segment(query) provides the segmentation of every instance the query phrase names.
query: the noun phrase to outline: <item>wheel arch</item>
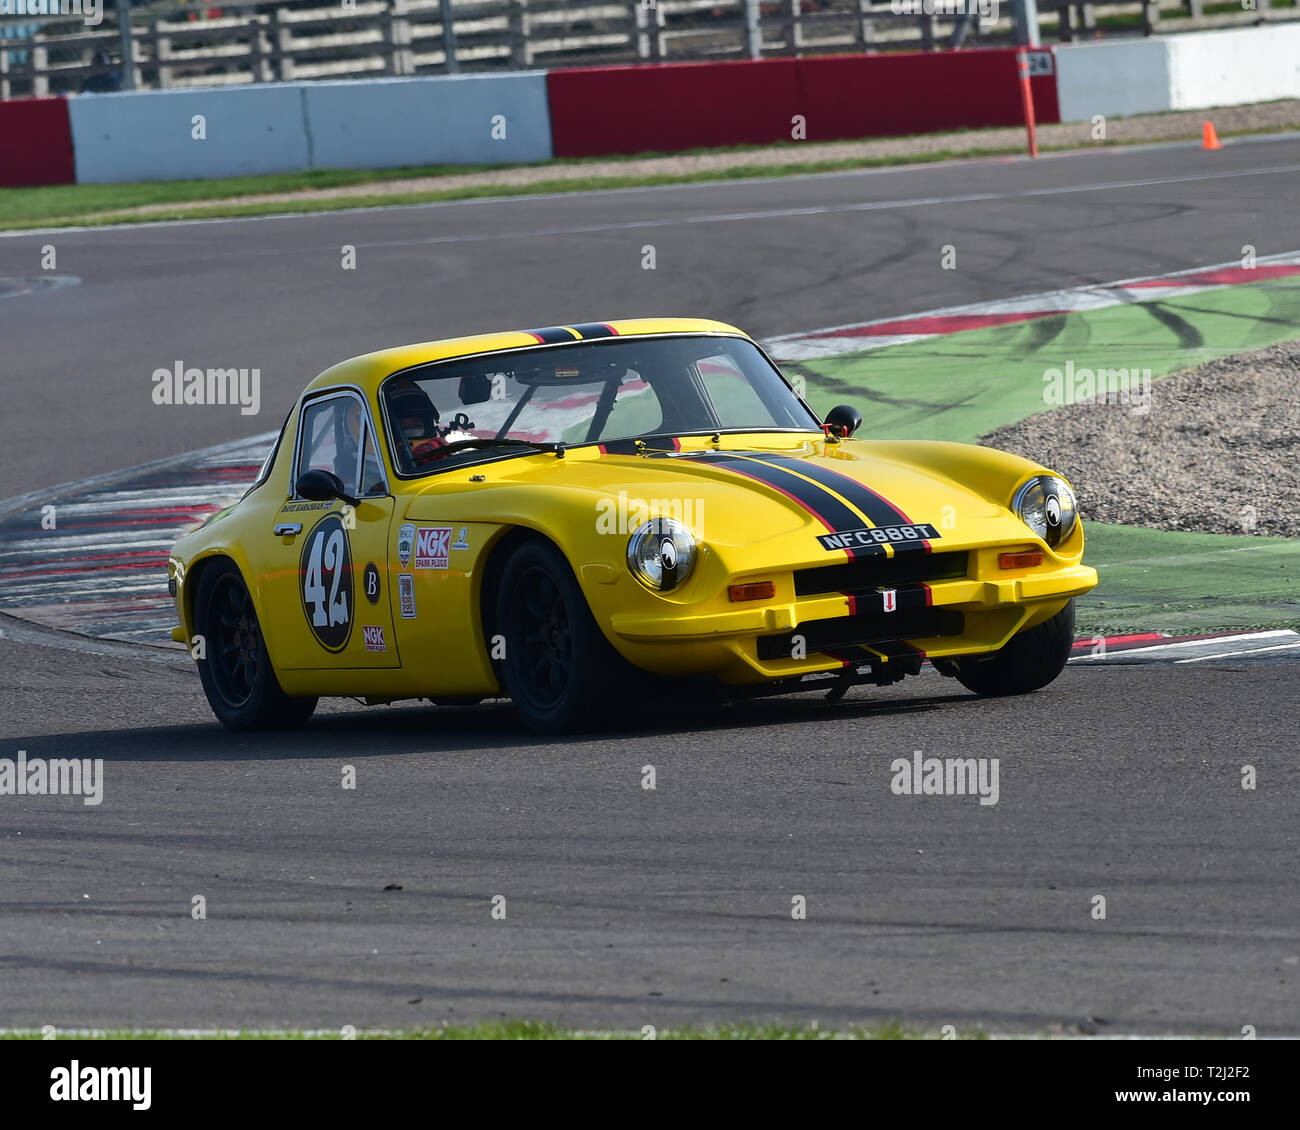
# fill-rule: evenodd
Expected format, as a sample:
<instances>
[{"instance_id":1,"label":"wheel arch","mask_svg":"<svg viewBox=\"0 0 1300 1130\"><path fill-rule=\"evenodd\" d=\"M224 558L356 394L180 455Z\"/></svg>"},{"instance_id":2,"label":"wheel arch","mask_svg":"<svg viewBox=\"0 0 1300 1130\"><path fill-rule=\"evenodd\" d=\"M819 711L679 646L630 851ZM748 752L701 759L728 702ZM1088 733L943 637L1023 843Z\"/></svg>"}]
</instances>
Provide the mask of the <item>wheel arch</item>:
<instances>
[{"instance_id":1,"label":"wheel arch","mask_svg":"<svg viewBox=\"0 0 1300 1130\"><path fill-rule=\"evenodd\" d=\"M479 571L479 580L476 595L479 605L479 618L482 629L482 644L490 667L495 671L495 664L491 659L491 641L496 632L496 603L494 595L498 590L505 566L511 555L518 547L533 541L548 545L556 550L568 563L568 557L554 539L537 529L524 526L510 526L500 533L487 550L484 565Z\"/></svg>"},{"instance_id":2,"label":"wheel arch","mask_svg":"<svg viewBox=\"0 0 1300 1130\"><path fill-rule=\"evenodd\" d=\"M200 583L210 571L222 565L228 565L234 569L252 598L254 607L260 622L263 615L263 592L249 561L231 546L221 545L204 550L190 562L186 569L184 584L181 588L181 602L188 641L192 640L198 629L196 601Z\"/></svg>"},{"instance_id":3,"label":"wheel arch","mask_svg":"<svg viewBox=\"0 0 1300 1130\"><path fill-rule=\"evenodd\" d=\"M197 625L195 601L200 583L205 574L218 565L224 563L234 566L247 586L248 582L243 570L236 559L222 550L213 550L192 561L186 570L182 594L183 613L187 634L191 639L197 630Z\"/></svg>"}]
</instances>

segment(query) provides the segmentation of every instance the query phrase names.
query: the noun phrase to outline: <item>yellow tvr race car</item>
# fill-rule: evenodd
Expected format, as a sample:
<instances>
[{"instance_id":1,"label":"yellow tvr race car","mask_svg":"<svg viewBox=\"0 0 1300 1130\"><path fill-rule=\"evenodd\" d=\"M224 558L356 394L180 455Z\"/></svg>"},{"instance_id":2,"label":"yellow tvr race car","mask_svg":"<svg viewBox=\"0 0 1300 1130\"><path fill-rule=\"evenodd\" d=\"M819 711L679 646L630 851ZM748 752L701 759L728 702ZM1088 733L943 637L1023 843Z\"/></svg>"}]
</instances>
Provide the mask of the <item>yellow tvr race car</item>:
<instances>
[{"instance_id":1,"label":"yellow tvr race car","mask_svg":"<svg viewBox=\"0 0 1300 1130\"><path fill-rule=\"evenodd\" d=\"M358 696L370 704L422 698L448 705L508 695L527 724L549 734L592 728L651 686L712 686L722 698L824 688L833 700L858 682L884 685L919 672L924 659L980 695L1018 694L1044 687L1063 670L1073 641L1074 598L1096 585L1096 571L1081 564L1083 534L1072 489L1060 476L1023 458L966 444L854 439L860 413L841 405L820 420L753 340L729 325L698 319L642 319L466 337L370 353L332 367L307 385L256 480L240 501L175 543L168 575L180 623L173 636L190 647L214 713L233 730L304 724L321 696Z\"/></svg>"}]
</instances>

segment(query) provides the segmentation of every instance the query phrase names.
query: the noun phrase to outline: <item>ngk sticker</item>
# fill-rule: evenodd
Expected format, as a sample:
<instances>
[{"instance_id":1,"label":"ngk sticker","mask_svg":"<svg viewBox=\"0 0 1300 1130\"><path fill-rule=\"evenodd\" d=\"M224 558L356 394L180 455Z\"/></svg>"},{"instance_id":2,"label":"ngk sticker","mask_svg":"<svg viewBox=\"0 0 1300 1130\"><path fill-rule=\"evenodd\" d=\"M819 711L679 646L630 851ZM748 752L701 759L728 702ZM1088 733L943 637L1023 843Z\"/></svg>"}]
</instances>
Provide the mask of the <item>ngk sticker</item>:
<instances>
[{"instance_id":1,"label":"ngk sticker","mask_svg":"<svg viewBox=\"0 0 1300 1130\"><path fill-rule=\"evenodd\" d=\"M419 528L416 537L414 564L415 569L448 569L449 551L452 531L450 527Z\"/></svg>"},{"instance_id":2,"label":"ngk sticker","mask_svg":"<svg viewBox=\"0 0 1300 1130\"><path fill-rule=\"evenodd\" d=\"M381 626L363 625L364 649L369 652L386 652L386 644L383 627Z\"/></svg>"}]
</instances>

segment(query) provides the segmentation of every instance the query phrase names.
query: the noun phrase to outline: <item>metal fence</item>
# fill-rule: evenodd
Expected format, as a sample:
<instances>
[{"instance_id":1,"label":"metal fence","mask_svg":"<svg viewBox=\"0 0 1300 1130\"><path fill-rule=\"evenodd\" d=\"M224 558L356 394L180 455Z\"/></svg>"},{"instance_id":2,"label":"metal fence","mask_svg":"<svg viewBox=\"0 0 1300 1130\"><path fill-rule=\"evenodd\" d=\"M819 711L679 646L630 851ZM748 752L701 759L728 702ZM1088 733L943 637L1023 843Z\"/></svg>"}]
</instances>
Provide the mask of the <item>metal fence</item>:
<instances>
[{"instance_id":1,"label":"metal fence","mask_svg":"<svg viewBox=\"0 0 1300 1130\"><path fill-rule=\"evenodd\" d=\"M93 0L0 0L0 31L0 98L113 89L160 89L313 79L429 74L622 63L740 58L843 52L1008 44L1014 41L1010 2L978 1L995 19L937 14L977 0L669 0L290 0L277 4L239 0L219 4L133 1L124 35L112 0L103 0L99 23L86 22ZM1204 17L1200 0L1101 1L1107 12L1140 17L1142 32L1155 31L1161 12L1180 14L1179 27L1259 23L1269 18L1268 0L1253 0L1257 8L1225 17ZM1042 24L1065 39L1092 32L1096 5L1039 0ZM31 15L33 10L64 14Z\"/></svg>"}]
</instances>

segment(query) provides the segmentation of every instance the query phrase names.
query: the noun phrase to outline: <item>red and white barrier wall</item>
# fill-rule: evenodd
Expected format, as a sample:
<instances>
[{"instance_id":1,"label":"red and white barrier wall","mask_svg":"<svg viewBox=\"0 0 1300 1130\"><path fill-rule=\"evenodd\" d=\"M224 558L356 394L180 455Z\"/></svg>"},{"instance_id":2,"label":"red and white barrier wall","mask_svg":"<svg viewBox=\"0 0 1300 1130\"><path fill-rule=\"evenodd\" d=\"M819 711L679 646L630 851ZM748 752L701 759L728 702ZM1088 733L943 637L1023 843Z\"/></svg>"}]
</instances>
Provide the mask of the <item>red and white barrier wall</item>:
<instances>
[{"instance_id":1,"label":"red and white barrier wall","mask_svg":"<svg viewBox=\"0 0 1300 1130\"><path fill-rule=\"evenodd\" d=\"M9 187L74 183L74 150L66 99L59 97L0 101L0 186Z\"/></svg>"},{"instance_id":2,"label":"red and white barrier wall","mask_svg":"<svg viewBox=\"0 0 1300 1130\"><path fill-rule=\"evenodd\" d=\"M1014 125L1023 121L1015 51L1011 49L983 49L957 52L840 56L647 66L568 69L550 72L547 77L553 144L556 157L584 157L791 141L800 118L805 139L823 141ZM1059 122L1055 85L1049 61L1041 66L1050 73L1032 79L1038 121ZM1050 50L1038 52L1050 60Z\"/></svg>"},{"instance_id":3,"label":"red and white barrier wall","mask_svg":"<svg viewBox=\"0 0 1300 1130\"><path fill-rule=\"evenodd\" d=\"M228 177L324 168L379 168L427 164L528 163L559 157L596 156L787 141L857 138L1018 124L1022 119L1015 55L1011 49L613 67L513 74L275 84L176 91L124 92L0 104L0 153L14 156L0 164L0 184L98 183ZM1059 121L1049 51L1042 51L1046 74L1033 80L1039 121Z\"/></svg>"},{"instance_id":4,"label":"red and white barrier wall","mask_svg":"<svg viewBox=\"0 0 1300 1130\"><path fill-rule=\"evenodd\" d=\"M806 140L823 141L1017 125L1023 120L1015 52L1002 48L570 69L551 72L255 85L232 88L105 94L0 102L0 186L212 178L322 168L379 168L429 164L495 164ZM1031 83L1039 123L1300 97L1300 23L1041 49L1032 52Z\"/></svg>"}]
</instances>

